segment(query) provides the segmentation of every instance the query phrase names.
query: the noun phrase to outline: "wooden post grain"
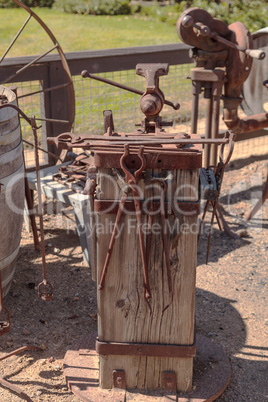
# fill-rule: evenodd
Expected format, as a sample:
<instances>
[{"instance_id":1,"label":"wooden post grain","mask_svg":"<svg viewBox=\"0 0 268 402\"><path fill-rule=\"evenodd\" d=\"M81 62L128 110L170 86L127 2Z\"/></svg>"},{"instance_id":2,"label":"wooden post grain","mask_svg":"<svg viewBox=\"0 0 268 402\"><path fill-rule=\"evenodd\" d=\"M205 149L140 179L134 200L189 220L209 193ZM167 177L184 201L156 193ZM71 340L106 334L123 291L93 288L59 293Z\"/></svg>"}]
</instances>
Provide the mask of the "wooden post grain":
<instances>
[{"instance_id":1,"label":"wooden post grain","mask_svg":"<svg viewBox=\"0 0 268 402\"><path fill-rule=\"evenodd\" d=\"M152 296L150 302L152 310L152 315L145 301L143 295L143 285L142 266L135 214L122 216L120 228L120 233L115 242L104 288L98 291L98 337L100 341L113 342L150 343L180 345L192 345L194 341L195 285L197 234L197 215L182 214L179 212L168 217L170 253L170 262L173 292L173 302L162 316L162 312L169 300L168 286L161 230L161 218L159 213L153 217L153 229L151 249L149 263L149 277ZM126 373L127 388L149 389L153 390L162 388L162 372L167 371L175 371L178 391L188 391L192 388L193 358L100 355L100 388L113 388L112 372L116 369L123 369ZM181 189L177 193L177 198L181 201L198 201L198 184L199 170L171 170L172 177L166 196L169 203L174 195L174 191L179 185ZM115 219L115 214L98 214L97 227L99 231L97 238L97 259L98 281L100 277L112 231L101 231L101 228L111 227ZM112 184L108 175L110 170L101 168L98 176L96 198L100 200L120 200L120 189ZM159 176L160 170L150 171L155 177ZM143 215L143 223L147 222L149 216ZM139 185L144 188L144 181L140 179ZM145 190L145 198L149 195Z\"/></svg>"}]
</instances>

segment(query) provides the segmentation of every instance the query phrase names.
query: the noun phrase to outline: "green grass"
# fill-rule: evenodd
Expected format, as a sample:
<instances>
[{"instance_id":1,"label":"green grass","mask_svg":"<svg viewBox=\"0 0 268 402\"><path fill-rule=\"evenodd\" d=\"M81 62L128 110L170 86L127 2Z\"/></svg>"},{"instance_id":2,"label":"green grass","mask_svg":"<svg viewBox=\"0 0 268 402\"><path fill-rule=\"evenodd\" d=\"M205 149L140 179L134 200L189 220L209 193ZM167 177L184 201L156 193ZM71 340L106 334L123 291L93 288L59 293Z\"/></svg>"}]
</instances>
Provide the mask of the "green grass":
<instances>
[{"instance_id":1,"label":"green grass","mask_svg":"<svg viewBox=\"0 0 268 402\"><path fill-rule=\"evenodd\" d=\"M92 16L68 14L62 13L54 10L41 8L35 8L34 11L48 26L59 42L64 52L138 46L153 45L171 43L175 43L179 41L175 27L165 23L153 21L146 17L136 16ZM44 31L34 19L31 19L27 26L8 55L8 57L22 56L36 54L47 51L51 46L51 42ZM28 13L22 9L0 9L1 29L0 54L4 52L7 47L28 16Z\"/></svg>"}]
</instances>

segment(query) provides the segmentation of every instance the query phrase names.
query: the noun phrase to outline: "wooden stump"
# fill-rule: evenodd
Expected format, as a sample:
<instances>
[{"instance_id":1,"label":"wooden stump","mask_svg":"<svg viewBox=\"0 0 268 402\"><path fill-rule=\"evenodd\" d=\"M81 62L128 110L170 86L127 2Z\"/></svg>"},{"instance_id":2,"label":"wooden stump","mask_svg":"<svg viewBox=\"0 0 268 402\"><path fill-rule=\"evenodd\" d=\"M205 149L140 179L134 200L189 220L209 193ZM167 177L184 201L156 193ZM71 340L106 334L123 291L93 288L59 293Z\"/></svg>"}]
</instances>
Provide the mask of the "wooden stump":
<instances>
[{"instance_id":1,"label":"wooden stump","mask_svg":"<svg viewBox=\"0 0 268 402\"><path fill-rule=\"evenodd\" d=\"M162 315L163 310L169 301L169 294L162 235L160 214L154 215L152 240L149 262L149 277L151 292L150 302L152 315L145 301L143 294L143 279L141 255L135 213L122 215L119 235L116 239L103 290L98 290L98 340L105 342L134 343L169 345L193 345L195 336L195 288L197 241L197 213L193 211L182 213L175 208L176 212L167 216L170 260L173 294L173 302ZM100 371L100 388L113 388L113 370L125 369L127 389L133 388L154 390L163 388L162 373L166 371L176 372L177 391L189 391L192 385L193 365L193 358L116 355L99 355ZM199 168L193 170L172 170L166 195L168 210L172 210L177 202L198 203ZM99 282L104 263L116 214L100 212L97 216L97 268ZM120 200L120 189L111 178L109 169L99 168L96 197L99 200ZM141 177L139 185L144 191L145 200L151 195ZM148 216L144 213L142 216L145 240ZM155 177L160 177L161 170L149 171ZM153 192L156 197L159 192L156 187Z\"/></svg>"}]
</instances>

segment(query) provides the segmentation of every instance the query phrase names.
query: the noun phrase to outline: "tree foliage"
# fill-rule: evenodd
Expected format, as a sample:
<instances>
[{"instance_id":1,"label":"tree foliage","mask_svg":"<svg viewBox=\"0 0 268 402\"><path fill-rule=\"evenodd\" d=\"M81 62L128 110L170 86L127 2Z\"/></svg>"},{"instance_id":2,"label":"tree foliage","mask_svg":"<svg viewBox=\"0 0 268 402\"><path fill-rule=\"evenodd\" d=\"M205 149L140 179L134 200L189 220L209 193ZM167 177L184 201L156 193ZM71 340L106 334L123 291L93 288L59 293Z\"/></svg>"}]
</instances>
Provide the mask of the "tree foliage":
<instances>
[{"instance_id":1,"label":"tree foliage","mask_svg":"<svg viewBox=\"0 0 268 402\"><path fill-rule=\"evenodd\" d=\"M252 32L267 26L268 4L267 0L234 0L230 1L226 0L218 0L214 1L206 0L172 0L168 2L159 0L153 0L144 2L140 1L120 0L23 0L24 3L30 7L53 7L64 12L80 14L101 15L108 15L133 14L138 13L153 20L157 20L175 25L179 15L185 10L190 7L198 7L207 11L214 17L225 21L228 25L236 21L242 21ZM16 4L11 0L0 0L0 8L11 7L16 7Z\"/></svg>"}]
</instances>

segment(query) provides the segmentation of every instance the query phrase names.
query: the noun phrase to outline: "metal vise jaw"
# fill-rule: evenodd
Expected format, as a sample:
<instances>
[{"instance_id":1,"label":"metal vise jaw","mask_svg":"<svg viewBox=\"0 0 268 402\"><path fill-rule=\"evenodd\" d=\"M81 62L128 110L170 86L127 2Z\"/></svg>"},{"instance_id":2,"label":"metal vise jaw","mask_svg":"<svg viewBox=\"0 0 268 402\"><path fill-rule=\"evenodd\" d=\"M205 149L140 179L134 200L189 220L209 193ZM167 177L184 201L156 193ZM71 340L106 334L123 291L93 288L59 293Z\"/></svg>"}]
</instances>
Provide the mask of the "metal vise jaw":
<instances>
[{"instance_id":1,"label":"metal vise jaw","mask_svg":"<svg viewBox=\"0 0 268 402\"><path fill-rule=\"evenodd\" d=\"M159 87L159 77L168 74L169 66L167 63L159 63L153 64L147 63L149 64L137 64L136 69L136 74L145 77L146 81L146 90L142 96L140 102L140 106L142 111L146 116L142 124L143 129L147 132L153 132L157 131L156 128L160 128L161 124L161 117L158 116L163 107L165 100L164 94Z\"/></svg>"},{"instance_id":2,"label":"metal vise jaw","mask_svg":"<svg viewBox=\"0 0 268 402\"><path fill-rule=\"evenodd\" d=\"M146 90L142 97L140 101L140 106L142 111L147 117L152 116L158 116L162 109L164 104L165 99L163 93L159 87L159 77L168 74L169 66L166 62L165 64L137 64L136 69L136 74L146 78Z\"/></svg>"}]
</instances>

